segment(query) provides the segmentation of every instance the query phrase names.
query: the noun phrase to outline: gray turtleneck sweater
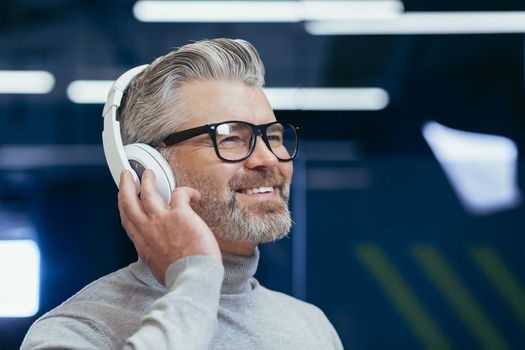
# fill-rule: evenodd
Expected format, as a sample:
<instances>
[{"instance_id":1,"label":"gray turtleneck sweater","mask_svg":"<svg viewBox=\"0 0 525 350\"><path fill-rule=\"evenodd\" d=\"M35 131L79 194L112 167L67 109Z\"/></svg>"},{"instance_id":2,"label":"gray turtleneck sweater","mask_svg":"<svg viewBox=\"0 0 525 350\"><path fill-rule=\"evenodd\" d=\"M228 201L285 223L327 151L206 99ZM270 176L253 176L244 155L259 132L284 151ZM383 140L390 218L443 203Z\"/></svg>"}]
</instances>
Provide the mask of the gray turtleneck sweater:
<instances>
[{"instance_id":1,"label":"gray turtleneck sweater","mask_svg":"<svg viewBox=\"0 0 525 350\"><path fill-rule=\"evenodd\" d=\"M187 257L174 262L166 272L166 288L157 281L144 263L140 261L94 282L55 309L44 315L32 325L20 349L236 349L316 349L343 349L342 345L336 332L321 310L316 307L283 294L266 289L253 277L257 268L259 254L257 248L254 255L250 257L223 255L223 265L208 257L202 256Z\"/></svg>"}]
</instances>

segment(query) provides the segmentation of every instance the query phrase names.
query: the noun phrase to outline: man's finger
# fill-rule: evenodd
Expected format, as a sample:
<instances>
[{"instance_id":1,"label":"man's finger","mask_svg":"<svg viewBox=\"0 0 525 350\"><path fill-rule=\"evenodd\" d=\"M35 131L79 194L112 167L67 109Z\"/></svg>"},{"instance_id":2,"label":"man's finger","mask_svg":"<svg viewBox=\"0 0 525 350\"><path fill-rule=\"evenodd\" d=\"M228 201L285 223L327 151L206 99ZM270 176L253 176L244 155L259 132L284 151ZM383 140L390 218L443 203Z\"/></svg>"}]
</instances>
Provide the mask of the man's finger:
<instances>
[{"instance_id":1,"label":"man's finger","mask_svg":"<svg viewBox=\"0 0 525 350\"><path fill-rule=\"evenodd\" d=\"M141 190L140 197L146 214L150 215L154 215L160 213L166 209L167 209L168 205L158 191L154 172L150 169L146 169L143 174L141 184Z\"/></svg>"},{"instance_id":2,"label":"man's finger","mask_svg":"<svg viewBox=\"0 0 525 350\"><path fill-rule=\"evenodd\" d=\"M125 212L126 211L120 211L121 223L126 232L131 240L134 242L135 246L140 242L142 241L142 237L138 234L139 230L137 228L133 223L128 217Z\"/></svg>"},{"instance_id":3,"label":"man's finger","mask_svg":"<svg viewBox=\"0 0 525 350\"><path fill-rule=\"evenodd\" d=\"M201 198L201 194L196 189L185 186L175 188L172 192L172 197L170 205L171 208L175 208L183 206L188 206L192 202L199 202Z\"/></svg>"},{"instance_id":4,"label":"man's finger","mask_svg":"<svg viewBox=\"0 0 525 350\"><path fill-rule=\"evenodd\" d=\"M143 222L147 217L144 211L142 204L139 199L136 193L136 188L131 173L126 170L121 173L120 178L119 186L120 190L118 196L118 201L119 211L126 213L126 217L132 222L137 223Z\"/></svg>"}]
</instances>

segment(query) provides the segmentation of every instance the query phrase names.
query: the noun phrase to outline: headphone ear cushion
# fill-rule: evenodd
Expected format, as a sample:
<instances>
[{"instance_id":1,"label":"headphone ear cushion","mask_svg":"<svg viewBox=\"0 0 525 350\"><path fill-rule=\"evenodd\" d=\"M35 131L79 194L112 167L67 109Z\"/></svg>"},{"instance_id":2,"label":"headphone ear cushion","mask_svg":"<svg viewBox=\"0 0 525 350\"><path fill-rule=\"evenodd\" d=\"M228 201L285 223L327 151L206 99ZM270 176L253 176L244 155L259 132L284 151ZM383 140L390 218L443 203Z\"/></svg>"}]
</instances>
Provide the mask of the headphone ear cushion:
<instances>
[{"instance_id":1,"label":"headphone ear cushion","mask_svg":"<svg viewBox=\"0 0 525 350\"><path fill-rule=\"evenodd\" d=\"M154 173L156 178L157 188L159 192L166 202L169 204L171 199L171 193L175 188L175 182L172 170L168 163L158 151L149 145L140 143L135 143L123 146L127 158L132 168L136 173L140 180L145 169L151 169Z\"/></svg>"}]
</instances>

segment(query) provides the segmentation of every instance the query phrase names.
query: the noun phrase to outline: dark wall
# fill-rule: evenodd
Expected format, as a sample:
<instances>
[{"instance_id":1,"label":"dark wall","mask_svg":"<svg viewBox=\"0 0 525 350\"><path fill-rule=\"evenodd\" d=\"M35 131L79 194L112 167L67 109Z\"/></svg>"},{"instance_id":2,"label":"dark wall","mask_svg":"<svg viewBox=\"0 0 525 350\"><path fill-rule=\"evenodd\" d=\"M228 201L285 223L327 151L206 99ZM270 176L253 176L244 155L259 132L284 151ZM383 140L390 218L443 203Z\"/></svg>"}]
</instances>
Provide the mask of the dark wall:
<instances>
[{"instance_id":1,"label":"dark wall","mask_svg":"<svg viewBox=\"0 0 525 350\"><path fill-rule=\"evenodd\" d=\"M524 114L524 34L439 35L311 36L301 24L158 24L137 22L131 12L134 1L4 0L0 14L0 70L44 69L54 73L58 82L50 95L0 95L0 189L0 210L24 214L35 227L42 256L41 300L39 313L32 318L0 319L0 349L16 349L31 322L90 282L135 260L136 254L120 224L116 202L117 190L104 163L100 135L102 128L101 105L77 105L68 100L64 89L75 79L112 79L131 66L146 63L178 46L203 38L232 37L247 39L257 47L266 66L268 87L383 87L390 95L390 104L382 111L276 111L277 116L301 126L302 154L297 160L292 205L296 227L288 239L261 247L262 257L257 276L263 285L300 297L321 307L337 329L347 349L426 348L429 340L452 348L479 349L492 342L513 349L524 348L525 281L524 205L483 216L470 215L461 205L445 175L421 135L421 125L431 119L457 129L506 136L518 145L518 184L523 187ZM519 1L460 1L404 1L406 11L521 11L525 6ZM76 166L58 156L56 163L44 166L23 160L15 167L9 159L20 146L70 146L81 145ZM492 279L489 271L508 272L510 279ZM501 291L513 291L514 299Z\"/></svg>"}]
</instances>

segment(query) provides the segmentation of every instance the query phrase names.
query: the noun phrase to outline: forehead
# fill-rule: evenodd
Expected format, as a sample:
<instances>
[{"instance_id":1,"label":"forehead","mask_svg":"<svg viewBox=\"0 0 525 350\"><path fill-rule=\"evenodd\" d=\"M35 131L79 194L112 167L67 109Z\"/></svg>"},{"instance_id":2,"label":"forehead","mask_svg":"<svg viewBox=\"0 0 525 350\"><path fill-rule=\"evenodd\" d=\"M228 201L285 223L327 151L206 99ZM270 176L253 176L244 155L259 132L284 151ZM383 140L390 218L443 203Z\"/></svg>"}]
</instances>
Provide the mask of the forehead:
<instances>
[{"instance_id":1,"label":"forehead","mask_svg":"<svg viewBox=\"0 0 525 350\"><path fill-rule=\"evenodd\" d=\"M233 80L213 80L211 81L194 81L184 84L180 89L183 107L189 117L188 121L185 123L185 127L190 127L229 120L241 120L257 124L268 123L276 120L272 109L264 93L260 87L254 86L246 86L242 82Z\"/></svg>"}]
</instances>

